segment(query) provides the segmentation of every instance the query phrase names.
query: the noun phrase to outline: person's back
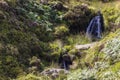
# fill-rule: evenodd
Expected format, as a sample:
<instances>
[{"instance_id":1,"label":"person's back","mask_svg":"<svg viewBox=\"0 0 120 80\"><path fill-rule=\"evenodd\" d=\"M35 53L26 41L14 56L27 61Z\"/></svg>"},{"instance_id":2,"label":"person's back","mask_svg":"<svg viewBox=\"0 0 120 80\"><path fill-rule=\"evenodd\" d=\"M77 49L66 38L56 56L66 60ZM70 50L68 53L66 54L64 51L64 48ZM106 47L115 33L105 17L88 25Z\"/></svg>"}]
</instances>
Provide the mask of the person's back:
<instances>
[{"instance_id":1,"label":"person's back","mask_svg":"<svg viewBox=\"0 0 120 80\"><path fill-rule=\"evenodd\" d=\"M64 54L63 56L63 60L69 64L71 65L72 63L71 58L69 54Z\"/></svg>"},{"instance_id":2,"label":"person's back","mask_svg":"<svg viewBox=\"0 0 120 80\"><path fill-rule=\"evenodd\" d=\"M69 65L72 65L72 61L70 55L67 53L63 55L64 67L67 71L69 69Z\"/></svg>"},{"instance_id":3,"label":"person's back","mask_svg":"<svg viewBox=\"0 0 120 80\"><path fill-rule=\"evenodd\" d=\"M59 64L61 64L61 68L63 68L67 70L69 69L69 65L72 65L72 61L70 55L66 52L62 54L61 54L59 58Z\"/></svg>"}]
</instances>

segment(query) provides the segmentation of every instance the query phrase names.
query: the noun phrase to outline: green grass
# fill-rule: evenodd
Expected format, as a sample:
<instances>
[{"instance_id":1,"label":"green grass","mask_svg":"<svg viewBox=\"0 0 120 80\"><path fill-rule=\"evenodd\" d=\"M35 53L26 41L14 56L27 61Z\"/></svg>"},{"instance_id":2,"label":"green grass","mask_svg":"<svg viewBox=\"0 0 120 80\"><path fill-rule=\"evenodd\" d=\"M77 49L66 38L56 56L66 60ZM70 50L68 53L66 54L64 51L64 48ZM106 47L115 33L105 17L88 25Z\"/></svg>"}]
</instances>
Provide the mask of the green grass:
<instances>
[{"instance_id":1,"label":"green grass","mask_svg":"<svg viewBox=\"0 0 120 80\"><path fill-rule=\"evenodd\" d=\"M67 37L67 43L71 45L75 45L86 44L90 42L85 36L85 34L78 34L74 35L71 35Z\"/></svg>"}]
</instances>

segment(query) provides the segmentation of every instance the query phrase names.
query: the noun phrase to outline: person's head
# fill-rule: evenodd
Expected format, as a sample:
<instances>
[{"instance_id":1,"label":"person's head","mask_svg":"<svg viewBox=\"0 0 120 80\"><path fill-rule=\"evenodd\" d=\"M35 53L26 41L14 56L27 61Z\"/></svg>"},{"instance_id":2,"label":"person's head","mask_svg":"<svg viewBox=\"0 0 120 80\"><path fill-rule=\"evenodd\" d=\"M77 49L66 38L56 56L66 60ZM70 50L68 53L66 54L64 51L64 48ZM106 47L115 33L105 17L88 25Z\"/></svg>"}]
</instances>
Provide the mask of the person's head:
<instances>
[{"instance_id":1,"label":"person's head","mask_svg":"<svg viewBox=\"0 0 120 80\"><path fill-rule=\"evenodd\" d=\"M100 14L101 16L101 11L99 9L97 12L98 17Z\"/></svg>"},{"instance_id":2,"label":"person's head","mask_svg":"<svg viewBox=\"0 0 120 80\"><path fill-rule=\"evenodd\" d=\"M68 54L68 52L69 51L65 50L64 54Z\"/></svg>"}]
</instances>

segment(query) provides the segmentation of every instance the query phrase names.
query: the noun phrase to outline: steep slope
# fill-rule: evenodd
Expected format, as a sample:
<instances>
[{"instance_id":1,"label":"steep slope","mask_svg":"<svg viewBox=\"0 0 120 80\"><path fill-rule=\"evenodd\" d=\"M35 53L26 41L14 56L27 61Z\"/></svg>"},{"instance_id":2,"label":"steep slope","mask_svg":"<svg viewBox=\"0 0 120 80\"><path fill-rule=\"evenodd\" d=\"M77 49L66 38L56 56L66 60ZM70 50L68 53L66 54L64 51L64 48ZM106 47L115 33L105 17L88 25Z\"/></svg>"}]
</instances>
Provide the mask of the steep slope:
<instances>
[{"instance_id":1,"label":"steep slope","mask_svg":"<svg viewBox=\"0 0 120 80\"><path fill-rule=\"evenodd\" d=\"M120 78L119 73L120 75L120 65L119 67L120 63L120 29L117 30L117 31L113 33L114 32L112 32L102 40L99 42L93 47L87 51L85 52L87 52L86 56L82 58L80 62L82 62L82 65L84 65L84 68L83 66L79 66L79 69L75 71L69 75L68 74L67 80L73 80L73 79L77 80L81 79L82 80L84 79L89 80L93 79L98 80L105 80L103 79L108 80L110 79L115 80L119 80Z\"/></svg>"},{"instance_id":2,"label":"steep slope","mask_svg":"<svg viewBox=\"0 0 120 80\"><path fill-rule=\"evenodd\" d=\"M50 6L44 5L38 3L34 0L17 0L3 0L1 1L0 2L0 65L0 79L6 80L11 78L15 78L20 74L27 73L35 71L35 72L39 72L43 70L44 66L47 66L51 63L48 63L49 61L51 62L51 56L50 54L51 50L49 44L54 38L52 29L54 28L52 26L58 21L60 22L58 18L59 14L57 11L53 10L52 9ZM43 63L44 61L44 65Z\"/></svg>"},{"instance_id":3,"label":"steep slope","mask_svg":"<svg viewBox=\"0 0 120 80\"><path fill-rule=\"evenodd\" d=\"M24 76L25 75L31 73L39 75L42 70L46 67L48 67L55 62L55 64L58 60L58 57L61 52L63 52L61 48L64 46L59 47L59 45L55 42L58 38L61 42L64 41L65 43L65 40L69 34L69 28L67 23L68 22L63 19L64 15L68 10L68 8L64 7L62 3L60 2L55 2L47 4L42 4L37 0L1 0L0 3L0 65L0 79L3 80L7 80L16 78L22 75ZM87 24L90 19L92 15L92 10L87 7L86 8L83 12L81 11L83 6L78 6L80 12L79 13L86 17L88 16L84 13L87 9L89 13L89 18L86 18ZM77 14L73 11L72 9L72 13ZM67 42L63 45L67 44ZM72 16L75 17L75 15ZM78 21L78 20L79 19L75 20Z\"/></svg>"},{"instance_id":4,"label":"steep slope","mask_svg":"<svg viewBox=\"0 0 120 80\"><path fill-rule=\"evenodd\" d=\"M95 17L95 11L98 11L94 7L90 7L92 6L91 2L84 0L80 0L80 2L76 1L76 2L72 4L73 0L69 3L71 4L65 3L69 6L68 8L63 5L64 0L63 3L59 2L50 2L47 4L41 4L39 0L0 0L0 80L9 80L13 79L22 80L52 80L51 75L49 77L47 76L43 76L39 73L45 69L49 67L58 67L57 63L59 55L59 54L64 52L64 50L71 50L68 52L74 55L79 51L74 50L72 51L74 45L79 44L84 44L90 42L85 39L85 37L84 32L90 20L94 15ZM113 75L113 78L119 79L119 64L119 38L119 33L120 29L114 33L112 33L103 39L102 41L98 42L96 46L84 52L86 53L81 55L80 59L77 57L76 61L80 62L77 66L79 69L70 74L66 77L67 75L63 74L63 72L60 72L61 75L57 79L61 80L66 79L78 79L78 77L81 79L98 79L98 78L102 79L107 76L109 75ZM114 8L115 7L106 8L102 9L103 14L105 14L105 21L109 20L110 21L105 23L108 24L114 23L119 24L120 21L119 16L119 5L118 5ZM77 36L70 33L79 33L79 31L81 31L81 35ZM116 26L114 32L119 26L118 25L116 29ZM108 75L105 74L108 70ZM112 13L114 13L112 17L111 16ZM109 27L109 30L111 30L111 27ZM82 4L82 3L86 3L87 4ZM111 47L114 46L113 48ZM112 74L115 73L117 74Z\"/></svg>"}]
</instances>

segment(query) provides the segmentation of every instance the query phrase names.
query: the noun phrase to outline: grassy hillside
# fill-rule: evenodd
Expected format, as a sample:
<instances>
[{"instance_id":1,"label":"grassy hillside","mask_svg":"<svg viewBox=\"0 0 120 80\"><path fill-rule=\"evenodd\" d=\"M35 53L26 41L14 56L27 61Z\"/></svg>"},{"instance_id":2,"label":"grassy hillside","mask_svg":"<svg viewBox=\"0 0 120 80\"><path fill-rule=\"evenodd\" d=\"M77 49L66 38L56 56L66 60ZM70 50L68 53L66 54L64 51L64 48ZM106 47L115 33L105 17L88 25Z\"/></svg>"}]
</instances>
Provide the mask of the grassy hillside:
<instances>
[{"instance_id":1,"label":"grassy hillside","mask_svg":"<svg viewBox=\"0 0 120 80\"><path fill-rule=\"evenodd\" d=\"M0 80L14 80L12 79L19 80L50 80L54 79L50 76L45 76L41 75L41 72L46 69L56 67L54 68L59 68L58 63L58 59L59 55L65 51L69 51L69 53L76 56L76 58L74 61L77 66L73 69L70 69L70 74L66 75L61 72L58 78L54 78L57 80L61 80L65 79L70 80L84 80L82 79L91 80L114 79L118 80L120 78L119 74L120 74L119 68L120 70L119 53L120 53L119 48L120 47L119 42L120 36L119 38L119 34L120 12L119 10L120 6L120 1L112 1L105 3L100 1L78 0L71 0L67 1L61 0L50 0L47 4L43 4L38 0L1 0L0 3ZM88 25L92 17L94 17L100 8L102 12L105 20L105 31L103 34L103 39L97 42L99 43L91 49L87 50L78 50L74 49L74 46L77 45L91 43L85 36L85 32ZM81 57L75 55L79 52L86 53L81 55Z\"/></svg>"},{"instance_id":2,"label":"grassy hillside","mask_svg":"<svg viewBox=\"0 0 120 80\"><path fill-rule=\"evenodd\" d=\"M115 32L116 33L111 33L104 38L104 39L97 43L96 44L94 47L88 50L86 55L81 59L80 63L82 63L82 65L79 65L79 69L75 71L68 75L67 80L84 80L82 79L91 80L105 80L103 79L108 80L115 80L113 79L119 80L120 76L119 77L120 71L119 73L120 65L119 67L120 63L119 61L120 57L119 58L120 49L119 51L120 45L120 40L119 42L120 36L119 38L120 33L120 29ZM81 67L84 65L84 68Z\"/></svg>"}]
</instances>

